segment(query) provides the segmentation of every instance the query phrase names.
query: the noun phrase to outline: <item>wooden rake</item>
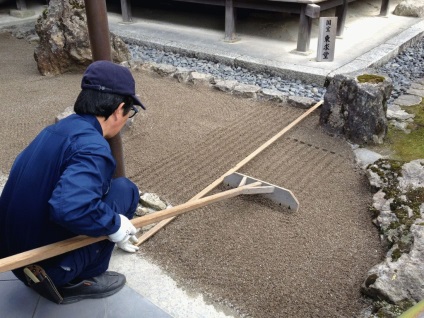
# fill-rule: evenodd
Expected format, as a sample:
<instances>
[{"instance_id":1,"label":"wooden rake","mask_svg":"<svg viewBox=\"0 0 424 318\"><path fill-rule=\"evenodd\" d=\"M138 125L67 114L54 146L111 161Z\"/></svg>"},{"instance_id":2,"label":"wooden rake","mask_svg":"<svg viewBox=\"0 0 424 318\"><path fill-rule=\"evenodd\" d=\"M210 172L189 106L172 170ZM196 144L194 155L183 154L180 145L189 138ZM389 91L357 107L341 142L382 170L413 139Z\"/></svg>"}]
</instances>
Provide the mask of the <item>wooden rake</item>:
<instances>
[{"instance_id":1,"label":"wooden rake","mask_svg":"<svg viewBox=\"0 0 424 318\"><path fill-rule=\"evenodd\" d=\"M268 183L263 182L247 176L236 174L226 184L230 186L239 180L240 185L232 189L189 202L151 214L136 218L131 220L132 224L137 228L161 221L219 201L241 195L261 194L281 205L286 205L290 208L296 211L298 207L297 200L290 191ZM85 246L108 238L106 236L98 237L97 238L81 235L72 238L27 251L8 257L0 259L0 272L3 272L15 269L47 259ZM285 198L290 198L287 202Z\"/></svg>"},{"instance_id":2,"label":"wooden rake","mask_svg":"<svg viewBox=\"0 0 424 318\"><path fill-rule=\"evenodd\" d=\"M183 204L130 220L137 229L150 224L157 223L153 228L141 236L137 245L139 245L150 237L167 224L174 218L179 215L210 204L240 195L246 195L259 194L264 196L279 205L287 207L296 212L299 207L299 202L291 191L284 188L235 172L255 157L280 137L297 124L321 105L324 101L320 101L286 127L238 164L199 193L189 201ZM84 235L80 235L69 239L54 243L0 259L0 272L3 272L15 269L47 259L88 245L106 239L106 236L98 237L89 237ZM213 195L204 196L222 183L233 188Z\"/></svg>"}]
</instances>

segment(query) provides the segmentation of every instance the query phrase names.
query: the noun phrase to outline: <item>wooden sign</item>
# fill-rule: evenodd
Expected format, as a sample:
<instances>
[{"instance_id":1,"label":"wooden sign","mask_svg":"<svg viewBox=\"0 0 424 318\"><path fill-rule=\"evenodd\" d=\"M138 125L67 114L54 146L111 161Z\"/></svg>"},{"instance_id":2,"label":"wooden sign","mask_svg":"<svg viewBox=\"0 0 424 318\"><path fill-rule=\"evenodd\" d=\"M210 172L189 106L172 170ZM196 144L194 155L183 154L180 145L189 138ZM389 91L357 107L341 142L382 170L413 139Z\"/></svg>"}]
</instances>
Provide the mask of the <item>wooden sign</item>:
<instances>
[{"instance_id":1,"label":"wooden sign","mask_svg":"<svg viewBox=\"0 0 424 318\"><path fill-rule=\"evenodd\" d=\"M337 17L321 17L319 20L319 33L318 42L317 55L316 60L319 62L330 62L334 60L335 44L336 39L337 23Z\"/></svg>"}]
</instances>

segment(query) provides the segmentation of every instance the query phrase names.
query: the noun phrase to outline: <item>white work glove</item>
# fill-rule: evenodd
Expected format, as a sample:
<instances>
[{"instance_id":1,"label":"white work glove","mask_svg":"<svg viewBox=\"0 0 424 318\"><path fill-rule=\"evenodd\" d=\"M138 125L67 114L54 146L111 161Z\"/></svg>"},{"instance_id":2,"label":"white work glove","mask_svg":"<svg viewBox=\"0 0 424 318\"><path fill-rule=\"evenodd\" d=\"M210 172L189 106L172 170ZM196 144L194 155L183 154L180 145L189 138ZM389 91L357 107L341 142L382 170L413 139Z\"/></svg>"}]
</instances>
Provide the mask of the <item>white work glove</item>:
<instances>
[{"instance_id":1,"label":"white work glove","mask_svg":"<svg viewBox=\"0 0 424 318\"><path fill-rule=\"evenodd\" d=\"M135 235L131 235L128 240L119 242L117 242L117 246L121 249L127 252L132 253L133 253L139 250L139 247L135 245L133 245L139 241Z\"/></svg>"},{"instance_id":2,"label":"white work glove","mask_svg":"<svg viewBox=\"0 0 424 318\"><path fill-rule=\"evenodd\" d=\"M133 225L128 218L120 214L121 225L118 231L108 236L109 240L117 244L117 246L123 250L128 252L133 253L139 250L139 248L132 244L139 241L135 235L137 232L136 228Z\"/></svg>"}]
</instances>

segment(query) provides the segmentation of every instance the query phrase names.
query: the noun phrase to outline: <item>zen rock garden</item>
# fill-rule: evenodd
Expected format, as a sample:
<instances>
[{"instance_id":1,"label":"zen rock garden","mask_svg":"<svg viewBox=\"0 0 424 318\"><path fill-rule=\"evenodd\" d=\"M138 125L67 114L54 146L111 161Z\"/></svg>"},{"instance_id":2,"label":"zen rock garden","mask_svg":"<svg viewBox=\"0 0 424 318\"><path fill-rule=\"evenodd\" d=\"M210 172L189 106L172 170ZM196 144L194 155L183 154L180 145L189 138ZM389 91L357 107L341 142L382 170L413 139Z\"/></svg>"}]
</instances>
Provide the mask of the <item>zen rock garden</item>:
<instances>
[{"instance_id":1,"label":"zen rock garden","mask_svg":"<svg viewBox=\"0 0 424 318\"><path fill-rule=\"evenodd\" d=\"M360 291L373 302L373 309L363 317L396 317L417 303L424 299L424 149L421 142L422 157L411 160L405 160L389 154L380 154L377 149L384 149L387 137L391 134L409 135L411 131L424 130L423 122L416 123L416 117L424 118L424 80L418 81L412 85L410 93L398 99L397 103L388 104L393 87L391 78L370 68L353 73L336 75L330 81L325 94L319 121L323 128L330 134L345 138L351 144L358 160L358 164L364 171L374 192L373 204L370 210L374 224L378 228L382 243L387 249L386 257L382 262L370 269ZM39 39L39 43L34 53L40 73L44 75L55 75L78 68L83 69L91 62L91 55L82 0L66 4L62 1L51 1L49 6L38 20L35 27ZM263 90L253 85L242 85L235 81L214 80L211 75L194 72L183 71L172 66L149 63L136 64L130 60L130 56L125 44L122 40L111 34L113 58L116 62L124 62L128 67L148 69L162 76L173 77L179 81L194 85L210 85L216 89L237 95L242 98L255 98L272 100L278 103L288 103L296 107L309 108L314 103L313 99L301 97L288 97L274 91ZM160 199L156 194L142 193L140 204L137 212L139 216L168 208L169 204ZM419 1L405 0L397 8L405 15L413 15L424 16L424 4ZM408 112L406 106L415 105L416 113Z\"/></svg>"}]
</instances>

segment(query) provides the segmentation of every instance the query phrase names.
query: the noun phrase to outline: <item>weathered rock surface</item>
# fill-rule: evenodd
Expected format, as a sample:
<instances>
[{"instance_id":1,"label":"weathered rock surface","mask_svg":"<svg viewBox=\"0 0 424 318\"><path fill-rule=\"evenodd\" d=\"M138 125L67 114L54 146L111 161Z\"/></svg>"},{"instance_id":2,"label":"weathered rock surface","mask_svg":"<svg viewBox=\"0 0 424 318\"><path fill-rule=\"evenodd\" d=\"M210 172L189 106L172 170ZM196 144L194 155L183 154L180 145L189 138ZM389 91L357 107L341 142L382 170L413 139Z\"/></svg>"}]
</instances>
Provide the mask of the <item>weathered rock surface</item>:
<instances>
[{"instance_id":1,"label":"weathered rock surface","mask_svg":"<svg viewBox=\"0 0 424 318\"><path fill-rule=\"evenodd\" d=\"M287 95L278 90L274 89L262 89L259 93L260 98L267 100L278 102L286 102L287 100Z\"/></svg>"},{"instance_id":2,"label":"weathered rock surface","mask_svg":"<svg viewBox=\"0 0 424 318\"><path fill-rule=\"evenodd\" d=\"M171 65L163 64L152 63L151 68L152 70L161 76L165 77L170 76L176 72L177 70L177 68Z\"/></svg>"},{"instance_id":3,"label":"weathered rock surface","mask_svg":"<svg viewBox=\"0 0 424 318\"><path fill-rule=\"evenodd\" d=\"M87 21L84 4L84 0L73 0L69 1L51 0L47 9L41 14L36 23L35 28L40 39L39 44L35 49L34 56L39 72L43 75L55 75L71 71L84 69L92 62L92 57L88 34ZM113 61L119 63L130 59L129 51L124 42L119 38L111 33L110 37L112 57Z\"/></svg>"},{"instance_id":4,"label":"weathered rock surface","mask_svg":"<svg viewBox=\"0 0 424 318\"><path fill-rule=\"evenodd\" d=\"M383 157L379 154L375 152L365 148L357 148L353 150L355 155L356 163L363 168L365 168L369 165L382 158Z\"/></svg>"},{"instance_id":5,"label":"weathered rock surface","mask_svg":"<svg viewBox=\"0 0 424 318\"><path fill-rule=\"evenodd\" d=\"M390 78L381 74L377 74L372 70L363 70L363 71L346 74L340 74L335 76L328 87L325 95L320 117L320 123L328 132L343 135L350 141L359 145L370 144L381 144L387 132L387 120L386 116L387 106L387 100L389 99L393 86ZM366 76L370 75L381 80L380 82L371 81L360 83L358 79L362 75Z\"/></svg>"},{"instance_id":6,"label":"weathered rock surface","mask_svg":"<svg viewBox=\"0 0 424 318\"><path fill-rule=\"evenodd\" d=\"M418 188L424 188L424 159L419 160L415 160L410 162L403 165L402 170L402 176L398 178L399 182L399 188L403 193L410 190L414 190Z\"/></svg>"},{"instance_id":7,"label":"weathered rock surface","mask_svg":"<svg viewBox=\"0 0 424 318\"><path fill-rule=\"evenodd\" d=\"M287 99L288 104L291 106L304 109L308 109L314 105L316 103L314 99L308 97L296 96L289 96Z\"/></svg>"},{"instance_id":8,"label":"weathered rock surface","mask_svg":"<svg viewBox=\"0 0 424 318\"><path fill-rule=\"evenodd\" d=\"M196 72L191 72L187 79L188 83L193 84L197 84L210 85L213 80L213 76L209 74L202 73Z\"/></svg>"},{"instance_id":9,"label":"weathered rock surface","mask_svg":"<svg viewBox=\"0 0 424 318\"><path fill-rule=\"evenodd\" d=\"M157 212L171 207L173 206L169 204L164 200L157 195L158 194L152 193L147 192L145 193L140 193L140 197L139 204L137 208L135 213L135 217L145 216L145 215ZM153 223L142 227L141 232L145 232L149 230L157 223Z\"/></svg>"},{"instance_id":10,"label":"weathered rock surface","mask_svg":"<svg viewBox=\"0 0 424 318\"><path fill-rule=\"evenodd\" d=\"M220 81L216 81L216 83L214 87L215 88L221 91L226 92L232 92L235 86L239 84L237 81L233 80L218 80Z\"/></svg>"},{"instance_id":11,"label":"weathered rock surface","mask_svg":"<svg viewBox=\"0 0 424 318\"><path fill-rule=\"evenodd\" d=\"M395 9L393 13L393 14L401 16L420 17L424 17L424 0L404 0L398 4Z\"/></svg>"},{"instance_id":12,"label":"weathered rock surface","mask_svg":"<svg viewBox=\"0 0 424 318\"><path fill-rule=\"evenodd\" d=\"M386 114L388 119L393 119L401 121L403 121L414 118L414 115L408 113L404 110L402 110L400 106L396 104L395 104L388 106L387 112Z\"/></svg>"},{"instance_id":13,"label":"weathered rock surface","mask_svg":"<svg viewBox=\"0 0 424 318\"><path fill-rule=\"evenodd\" d=\"M387 244L388 250L385 261L370 269L362 287L362 292L376 300L387 303L381 310L388 313L401 309L406 309L424 298L424 181L424 159L415 160L405 163L392 160L382 159L369 166L366 171L371 185L378 189L373 198L373 207L375 211L374 223L380 229L382 241ZM392 317L386 315L381 317ZM393 307L389 311L388 307Z\"/></svg>"},{"instance_id":14,"label":"weathered rock surface","mask_svg":"<svg viewBox=\"0 0 424 318\"><path fill-rule=\"evenodd\" d=\"M403 254L395 263L389 257L383 262L372 268L368 273L368 278L365 284L366 293L376 298L394 303L399 303L408 299L412 303L418 302L424 299L424 265L424 225L411 225L411 231L412 237L414 242L410 252L407 254Z\"/></svg>"},{"instance_id":15,"label":"weathered rock surface","mask_svg":"<svg viewBox=\"0 0 424 318\"><path fill-rule=\"evenodd\" d=\"M257 97L257 93L262 89L260 87L255 85L241 84L237 84L234 88L233 93L234 95L239 96L245 98L255 98Z\"/></svg>"}]
</instances>

